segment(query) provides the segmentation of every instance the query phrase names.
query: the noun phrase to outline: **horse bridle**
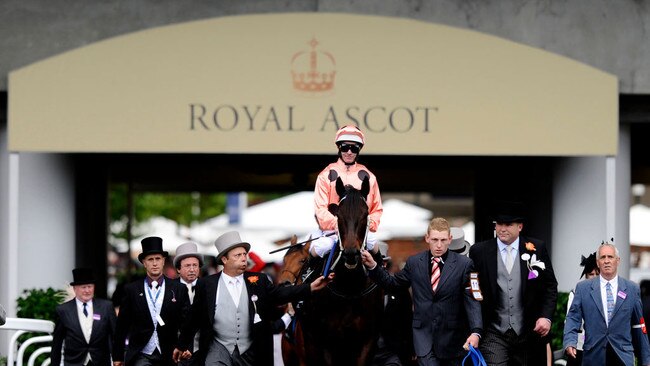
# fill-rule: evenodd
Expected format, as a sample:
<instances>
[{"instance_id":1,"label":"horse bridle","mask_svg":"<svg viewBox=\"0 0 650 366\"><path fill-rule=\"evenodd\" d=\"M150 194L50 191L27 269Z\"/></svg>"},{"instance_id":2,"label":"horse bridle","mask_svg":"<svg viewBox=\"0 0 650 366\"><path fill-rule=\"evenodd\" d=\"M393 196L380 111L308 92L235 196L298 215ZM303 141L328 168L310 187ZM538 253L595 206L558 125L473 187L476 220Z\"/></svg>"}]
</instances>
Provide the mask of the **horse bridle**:
<instances>
[{"instance_id":1,"label":"horse bridle","mask_svg":"<svg viewBox=\"0 0 650 366\"><path fill-rule=\"evenodd\" d=\"M329 270L332 271L340 259L344 250L343 245L340 234L337 224L337 230L336 230L339 247L339 252L336 258L332 263ZM363 240L360 247L362 249L367 249L367 240L369 229L369 220L367 219L367 223L365 232ZM347 195L345 195L339 200L338 205L340 205L342 201L346 199ZM367 204L366 198L361 197L362 200ZM365 271L365 266L364 269ZM351 269L353 268L348 268Z\"/></svg>"}]
</instances>

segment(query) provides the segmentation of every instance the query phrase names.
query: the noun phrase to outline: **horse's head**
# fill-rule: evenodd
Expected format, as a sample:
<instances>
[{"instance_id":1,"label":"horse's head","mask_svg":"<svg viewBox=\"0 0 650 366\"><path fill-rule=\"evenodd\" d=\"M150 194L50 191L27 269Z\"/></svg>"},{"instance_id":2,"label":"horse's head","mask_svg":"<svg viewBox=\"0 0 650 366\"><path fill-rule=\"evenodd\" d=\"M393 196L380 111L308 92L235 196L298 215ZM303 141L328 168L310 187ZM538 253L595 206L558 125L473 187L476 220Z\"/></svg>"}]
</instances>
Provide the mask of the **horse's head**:
<instances>
[{"instance_id":1,"label":"horse's head","mask_svg":"<svg viewBox=\"0 0 650 366\"><path fill-rule=\"evenodd\" d=\"M300 276L304 263L308 260L309 254L310 242L306 243L308 244L295 246L291 247L285 254L283 261L283 267L277 279L278 284L283 285L289 285L300 284L301 281ZM291 245L295 245L297 242L297 237L294 235L291 240Z\"/></svg>"},{"instance_id":2,"label":"horse's head","mask_svg":"<svg viewBox=\"0 0 650 366\"><path fill-rule=\"evenodd\" d=\"M336 189L337 193L340 198L336 215L338 219L338 228L339 232L345 267L348 269L354 269L361 265L360 256L360 249L365 246L365 242L367 233L368 215L368 207L366 202L366 198L370 189L369 180L367 176L362 182L361 189L358 190L351 186L345 186L340 178L337 178L336 185Z\"/></svg>"}]
</instances>

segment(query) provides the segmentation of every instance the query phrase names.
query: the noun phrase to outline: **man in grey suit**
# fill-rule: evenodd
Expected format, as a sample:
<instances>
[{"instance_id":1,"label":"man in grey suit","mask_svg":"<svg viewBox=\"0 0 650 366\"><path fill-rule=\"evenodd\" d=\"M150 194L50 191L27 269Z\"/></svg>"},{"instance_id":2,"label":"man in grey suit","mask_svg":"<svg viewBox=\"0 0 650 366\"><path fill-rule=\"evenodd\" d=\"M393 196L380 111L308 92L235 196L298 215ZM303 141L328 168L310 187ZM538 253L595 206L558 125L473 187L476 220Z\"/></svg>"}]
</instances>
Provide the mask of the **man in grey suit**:
<instances>
[{"instance_id":1,"label":"man in grey suit","mask_svg":"<svg viewBox=\"0 0 650 366\"><path fill-rule=\"evenodd\" d=\"M107 300L94 298L94 286L95 281L91 269L77 268L72 271L74 281L69 284L74 288L75 298L58 306L55 311L57 317L54 330L51 354L51 365L60 365L62 346L65 341L64 365L90 365L111 366L111 344L116 324L116 318L115 311L111 302Z\"/></svg>"},{"instance_id":2,"label":"man in grey suit","mask_svg":"<svg viewBox=\"0 0 650 366\"><path fill-rule=\"evenodd\" d=\"M598 277L578 283L573 301L566 318L564 333L564 347L569 357L575 358L578 333L584 319L584 326L586 337L583 349L583 365L634 365L635 353L639 356L639 364L650 365L650 349L643 317L639 286L617 275L617 268L620 261L618 250L613 244L605 243L597 250L597 263L600 273Z\"/></svg>"},{"instance_id":3,"label":"man in grey suit","mask_svg":"<svg viewBox=\"0 0 650 366\"><path fill-rule=\"evenodd\" d=\"M474 347L478 347L482 324L480 304L469 289L473 263L469 258L447 250L452 239L449 224L444 218L434 218L429 225L425 239L430 249L409 257L403 270L391 275L381 266L377 265L370 252L362 251L363 264L370 269L369 276L381 286L390 290L412 286L414 310L413 317L413 342L419 365L436 366L449 366L460 365L463 355L470 344Z\"/></svg>"},{"instance_id":4,"label":"man in grey suit","mask_svg":"<svg viewBox=\"0 0 650 366\"><path fill-rule=\"evenodd\" d=\"M191 355L191 347L196 331L201 330L198 356L202 365L246 366L273 366L273 343L271 327L271 321L277 319L274 306L309 297L311 292L324 288L328 282L322 275L312 283L295 286L274 286L265 273L247 271L247 261L250 244L242 240L237 231L223 233L214 243L218 251L217 261L223 264L223 272L202 278L197 285L192 311L190 327L181 330L180 347L174 350L174 360L185 359Z\"/></svg>"},{"instance_id":5,"label":"man in grey suit","mask_svg":"<svg viewBox=\"0 0 650 366\"><path fill-rule=\"evenodd\" d=\"M519 235L524 227L523 203L519 202L499 202L494 218L496 238L474 244L470 249L469 256L473 261L480 283L483 299L481 306L484 331L480 350L489 366L546 366L548 337L557 300L557 282L549 256L543 241Z\"/></svg>"}]
</instances>

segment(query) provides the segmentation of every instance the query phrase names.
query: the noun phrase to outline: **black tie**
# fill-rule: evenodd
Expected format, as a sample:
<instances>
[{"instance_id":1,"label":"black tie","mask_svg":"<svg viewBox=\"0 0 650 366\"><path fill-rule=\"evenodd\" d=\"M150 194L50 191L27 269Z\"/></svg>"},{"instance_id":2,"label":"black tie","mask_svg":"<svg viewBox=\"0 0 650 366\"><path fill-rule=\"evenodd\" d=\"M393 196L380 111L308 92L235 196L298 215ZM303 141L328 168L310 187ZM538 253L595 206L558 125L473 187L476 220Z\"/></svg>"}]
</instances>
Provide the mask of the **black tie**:
<instances>
[{"instance_id":1,"label":"black tie","mask_svg":"<svg viewBox=\"0 0 650 366\"><path fill-rule=\"evenodd\" d=\"M88 317L87 304L88 303L83 303L83 313L85 317Z\"/></svg>"}]
</instances>

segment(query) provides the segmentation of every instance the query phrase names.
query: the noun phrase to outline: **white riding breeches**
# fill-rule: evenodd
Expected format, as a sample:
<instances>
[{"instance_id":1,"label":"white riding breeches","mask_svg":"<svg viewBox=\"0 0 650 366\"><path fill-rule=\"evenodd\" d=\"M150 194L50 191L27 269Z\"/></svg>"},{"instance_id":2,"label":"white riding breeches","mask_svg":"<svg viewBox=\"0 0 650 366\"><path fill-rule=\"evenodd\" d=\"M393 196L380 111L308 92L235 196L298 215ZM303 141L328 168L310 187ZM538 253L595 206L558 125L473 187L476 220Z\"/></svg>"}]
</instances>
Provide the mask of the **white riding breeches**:
<instances>
[{"instance_id":1,"label":"white riding breeches","mask_svg":"<svg viewBox=\"0 0 650 366\"><path fill-rule=\"evenodd\" d=\"M333 246L338 240L338 236L335 234L330 236L324 236L312 241L311 247L318 256L322 258L326 256L330 251ZM366 241L366 249L370 251L374 248L377 242L376 233L368 231ZM335 231L319 231L313 232L312 237L317 237L334 232Z\"/></svg>"}]
</instances>

